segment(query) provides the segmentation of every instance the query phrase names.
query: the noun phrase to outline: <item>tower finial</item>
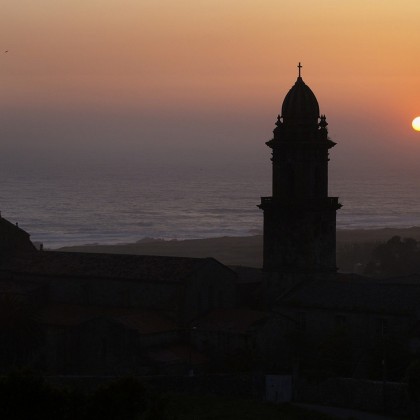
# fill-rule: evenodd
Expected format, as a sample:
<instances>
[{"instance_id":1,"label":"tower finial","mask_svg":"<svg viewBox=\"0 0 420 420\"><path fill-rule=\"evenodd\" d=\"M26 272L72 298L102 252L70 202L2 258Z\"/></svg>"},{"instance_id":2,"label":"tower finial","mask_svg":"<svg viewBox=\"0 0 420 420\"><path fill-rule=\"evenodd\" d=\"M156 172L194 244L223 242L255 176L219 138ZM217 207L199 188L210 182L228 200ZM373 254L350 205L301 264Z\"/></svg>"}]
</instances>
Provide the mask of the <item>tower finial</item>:
<instances>
[{"instance_id":1,"label":"tower finial","mask_svg":"<svg viewBox=\"0 0 420 420\"><path fill-rule=\"evenodd\" d=\"M299 61L298 67L297 65L298 69L298 77L301 77L301 68L303 67Z\"/></svg>"}]
</instances>

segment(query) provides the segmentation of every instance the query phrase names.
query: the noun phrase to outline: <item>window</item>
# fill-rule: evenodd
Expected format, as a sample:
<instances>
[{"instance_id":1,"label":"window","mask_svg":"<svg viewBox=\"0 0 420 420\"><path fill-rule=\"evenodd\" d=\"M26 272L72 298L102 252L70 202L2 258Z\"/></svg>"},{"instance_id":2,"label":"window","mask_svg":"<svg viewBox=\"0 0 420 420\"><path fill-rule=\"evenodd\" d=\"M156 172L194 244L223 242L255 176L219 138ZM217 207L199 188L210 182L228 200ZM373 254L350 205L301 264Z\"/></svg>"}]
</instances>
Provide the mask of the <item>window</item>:
<instances>
[{"instance_id":1,"label":"window","mask_svg":"<svg viewBox=\"0 0 420 420\"><path fill-rule=\"evenodd\" d=\"M318 167L317 166L314 170L314 174L313 181L314 184L313 193L315 197L321 196L322 190L322 178L321 169Z\"/></svg>"},{"instance_id":2,"label":"window","mask_svg":"<svg viewBox=\"0 0 420 420\"><path fill-rule=\"evenodd\" d=\"M290 197L294 197L295 195L295 175L293 167L290 165L289 164L288 171L288 176L287 181L288 185L287 186L288 194Z\"/></svg>"},{"instance_id":3,"label":"window","mask_svg":"<svg viewBox=\"0 0 420 420\"><path fill-rule=\"evenodd\" d=\"M106 338L102 338L101 341L101 348L100 355L103 362L106 362L107 358L108 350L108 342Z\"/></svg>"},{"instance_id":4,"label":"window","mask_svg":"<svg viewBox=\"0 0 420 420\"><path fill-rule=\"evenodd\" d=\"M380 318L377 321L377 331L378 335L383 336L384 336L388 333L389 329L388 319Z\"/></svg>"},{"instance_id":5,"label":"window","mask_svg":"<svg viewBox=\"0 0 420 420\"><path fill-rule=\"evenodd\" d=\"M223 295L222 291L219 290L218 293L218 308L222 308L224 307L223 303L224 299L223 300Z\"/></svg>"},{"instance_id":6,"label":"window","mask_svg":"<svg viewBox=\"0 0 420 420\"><path fill-rule=\"evenodd\" d=\"M335 318L335 327L338 329L344 327L346 324L346 317L343 315L336 315Z\"/></svg>"},{"instance_id":7,"label":"window","mask_svg":"<svg viewBox=\"0 0 420 420\"><path fill-rule=\"evenodd\" d=\"M296 325L297 329L302 330L302 331L306 330L306 314L303 312L298 312L296 315Z\"/></svg>"},{"instance_id":8,"label":"window","mask_svg":"<svg viewBox=\"0 0 420 420\"><path fill-rule=\"evenodd\" d=\"M208 300L208 304L207 308L208 310L212 310L214 308L215 300L215 289L213 285L209 285L208 290L208 297L207 295Z\"/></svg>"}]
</instances>

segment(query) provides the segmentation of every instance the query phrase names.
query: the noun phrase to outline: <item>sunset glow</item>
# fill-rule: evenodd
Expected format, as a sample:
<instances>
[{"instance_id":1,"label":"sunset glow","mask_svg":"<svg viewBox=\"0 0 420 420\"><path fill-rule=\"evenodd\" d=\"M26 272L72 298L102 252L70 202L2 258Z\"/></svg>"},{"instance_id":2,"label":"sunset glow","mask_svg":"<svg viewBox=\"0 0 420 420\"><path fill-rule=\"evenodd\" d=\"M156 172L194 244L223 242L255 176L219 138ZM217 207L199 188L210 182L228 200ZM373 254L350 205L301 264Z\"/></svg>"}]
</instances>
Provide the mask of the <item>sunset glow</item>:
<instances>
[{"instance_id":1,"label":"sunset glow","mask_svg":"<svg viewBox=\"0 0 420 420\"><path fill-rule=\"evenodd\" d=\"M327 114L331 135L341 144L335 151L335 162L352 167L363 151L365 159L377 159L375 148L380 145L383 159L395 162L395 152L410 158L420 152L411 140L412 130L406 130L406 117L417 104L420 93L420 55L411 53L418 49L420 4L417 0L383 0L380 8L375 0L355 0L347 3L331 0L291 2L287 3L269 0L259 2L228 0L222 2L213 0L172 2L168 0L144 1L126 0L123 6L115 0L90 1L4 0L0 17L0 125L8 135L1 140L11 154L22 147L55 153L90 151L94 157L101 153L143 156L150 153L149 159L161 159L160 146L169 147L176 155L171 158L181 160L190 153L209 156L208 152L233 157L240 146L245 158L264 160L266 151L262 146L270 135L283 98L296 79L298 61L303 63L302 76L317 96L322 112Z\"/></svg>"}]
</instances>

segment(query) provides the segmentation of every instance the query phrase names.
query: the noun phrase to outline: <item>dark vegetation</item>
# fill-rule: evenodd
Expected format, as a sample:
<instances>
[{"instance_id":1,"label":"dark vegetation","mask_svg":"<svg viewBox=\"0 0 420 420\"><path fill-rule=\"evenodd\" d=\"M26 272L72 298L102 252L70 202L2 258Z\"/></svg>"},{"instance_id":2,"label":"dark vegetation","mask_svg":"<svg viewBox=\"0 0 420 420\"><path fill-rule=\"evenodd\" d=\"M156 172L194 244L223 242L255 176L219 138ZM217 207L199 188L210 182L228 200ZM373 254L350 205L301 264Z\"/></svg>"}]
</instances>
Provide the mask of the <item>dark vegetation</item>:
<instances>
[{"instance_id":1,"label":"dark vegetation","mask_svg":"<svg viewBox=\"0 0 420 420\"><path fill-rule=\"evenodd\" d=\"M369 262L371 258L372 253L379 244L378 242L361 242L359 243L345 243L337 245L337 251L336 255L337 261L337 265L341 272L355 272L359 274L362 274L366 266Z\"/></svg>"},{"instance_id":2,"label":"dark vegetation","mask_svg":"<svg viewBox=\"0 0 420 420\"><path fill-rule=\"evenodd\" d=\"M410 354L400 337L388 334L377 338L371 347L358 346L353 344L349 328L343 326L330 333L317 342L303 341L304 345L296 349L295 354L299 362L299 372L301 377L312 381L319 382L334 377L357 378L361 372L366 379L378 381L384 380L398 382L406 382L407 368L412 361L417 359L418 355Z\"/></svg>"},{"instance_id":3,"label":"dark vegetation","mask_svg":"<svg viewBox=\"0 0 420 420\"><path fill-rule=\"evenodd\" d=\"M223 397L203 396L177 396L171 397L170 402L171 411L174 415L168 419L187 420L254 420L258 419L265 420L327 420L333 418L324 414L314 412L289 404L277 405L261 402L254 400L242 400Z\"/></svg>"},{"instance_id":4,"label":"dark vegetation","mask_svg":"<svg viewBox=\"0 0 420 420\"><path fill-rule=\"evenodd\" d=\"M0 419L19 420L25 419L38 420L50 419L59 420L108 420L191 420L195 419L206 420L237 420L254 420L258 418L266 420L277 419L289 420L302 419L326 420L330 417L289 405L272 405L253 400L245 400L206 396L164 395L146 387L135 379L128 377L117 380L88 393L60 388L56 388L47 383L42 377L23 371L10 374L0 379Z\"/></svg>"},{"instance_id":5,"label":"dark vegetation","mask_svg":"<svg viewBox=\"0 0 420 420\"><path fill-rule=\"evenodd\" d=\"M394 236L385 243L378 245L373 251L364 271L366 275L378 277L385 277L400 276L420 273L420 249L419 242L412 238L405 238L403 239L399 236Z\"/></svg>"},{"instance_id":6,"label":"dark vegetation","mask_svg":"<svg viewBox=\"0 0 420 420\"><path fill-rule=\"evenodd\" d=\"M399 236L394 236L386 242L372 242L350 243L341 244L337 248L337 264L341 272L353 272L379 278L383 278L397 276L401 276L420 273L420 244L416 239L410 238L402 238Z\"/></svg>"},{"instance_id":7,"label":"dark vegetation","mask_svg":"<svg viewBox=\"0 0 420 420\"><path fill-rule=\"evenodd\" d=\"M0 418L10 420L27 419L38 420L45 419L64 420L83 419L96 420L113 419L117 420L146 419L170 419L164 414L167 406L162 396L146 388L139 382L131 378L124 378L100 388L89 394L71 390L55 388L48 384L42 377L34 375L28 372L10 373L0 380Z\"/></svg>"}]
</instances>

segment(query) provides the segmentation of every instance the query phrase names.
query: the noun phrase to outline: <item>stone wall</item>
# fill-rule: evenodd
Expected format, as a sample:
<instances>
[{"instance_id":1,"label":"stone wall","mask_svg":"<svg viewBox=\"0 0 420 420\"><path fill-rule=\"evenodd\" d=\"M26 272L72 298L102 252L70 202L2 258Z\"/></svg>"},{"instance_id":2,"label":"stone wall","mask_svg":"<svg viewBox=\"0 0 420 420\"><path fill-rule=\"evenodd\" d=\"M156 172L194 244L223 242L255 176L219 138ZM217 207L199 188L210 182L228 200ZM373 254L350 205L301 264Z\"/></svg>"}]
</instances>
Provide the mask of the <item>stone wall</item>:
<instances>
[{"instance_id":1,"label":"stone wall","mask_svg":"<svg viewBox=\"0 0 420 420\"><path fill-rule=\"evenodd\" d=\"M202 267L191 275L185 282L185 286L182 304L183 310L182 318L186 321L189 321L205 314L212 310L216 309L231 308L235 306L236 300L236 291L235 287L236 281L236 274L230 269L213 259L209 259Z\"/></svg>"},{"instance_id":2,"label":"stone wall","mask_svg":"<svg viewBox=\"0 0 420 420\"><path fill-rule=\"evenodd\" d=\"M149 376L134 376L139 382L163 392L170 392L203 395L207 394L234 397L246 397L250 398L263 399L265 394L264 385L264 381L262 376L242 375L222 375L203 375L190 377L188 376L169 376L165 375ZM91 391L102 385L105 385L112 381L120 379L118 376L47 376L47 381L53 385L82 390Z\"/></svg>"},{"instance_id":3,"label":"stone wall","mask_svg":"<svg viewBox=\"0 0 420 420\"><path fill-rule=\"evenodd\" d=\"M406 384L400 383L386 383L384 387L383 382L359 380L343 378L331 378L320 383L312 383L305 381L299 381L294 388L294 401L347 408L370 412L385 413L389 415L407 415L409 411L409 404ZM265 399L265 390L264 375L222 375L178 376L135 376L138 380L146 385L164 392L171 392L201 395L205 394L246 398ZM119 378L115 376L51 376L46 379L53 385L80 389L89 391Z\"/></svg>"},{"instance_id":4,"label":"stone wall","mask_svg":"<svg viewBox=\"0 0 420 420\"><path fill-rule=\"evenodd\" d=\"M377 412L384 412L388 414L395 414L400 415L407 414L409 404L407 392L407 385L403 383L399 383L375 381L361 380L346 378L332 378L318 383L301 380L295 385L295 401L309 403L350 408L364 411Z\"/></svg>"},{"instance_id":5,"label":"stone wall","mask_svg":"<svg viewBox=\"0 0 420 420\"><path fill-rule=\"evenodd\" d=\"M167 306L176 304L178 284L174 283L157 283L139 282L124 280L115 280L88 278L84 279L74 278L58 278L50 280L50 301L54 302L76 304L100 306L139 307L143 309L172 309Z\"/></svg>"}]
</instances>

